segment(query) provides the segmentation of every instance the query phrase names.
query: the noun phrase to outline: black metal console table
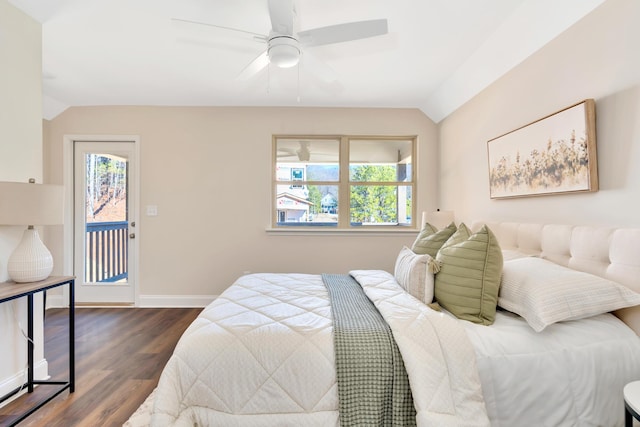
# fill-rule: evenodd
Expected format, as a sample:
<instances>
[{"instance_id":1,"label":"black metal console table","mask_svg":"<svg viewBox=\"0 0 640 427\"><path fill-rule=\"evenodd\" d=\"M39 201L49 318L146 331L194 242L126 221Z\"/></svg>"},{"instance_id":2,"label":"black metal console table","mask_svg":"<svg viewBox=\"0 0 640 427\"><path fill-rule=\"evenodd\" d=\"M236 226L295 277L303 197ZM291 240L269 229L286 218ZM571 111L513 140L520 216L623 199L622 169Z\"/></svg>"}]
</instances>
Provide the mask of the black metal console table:
<instances>
[{"instance_id":1,"label":"black metal console table","mask_svg":"<svg viewBox=\"0 0 640 427\"><path fill-rule=\"evenodd\" d=\"M23 297L27 298L27 315L28 319L27 334L28 338L27 349L28 364L27 381L24 385L13 390L0 398L0 403L13 396L26 388L27 392L32 393L35 385L57 385L61 386L54 392L14 420L10 425L15 426L66 389L72 394L75 390L75 345L74 276L51 276L44 280L36 282L22 283L8 282L0 283L0 303ZM34 333L34 294L65 285L69 285L68 293L69 297L69 377L68 381L34 380L34 345L33 341Z\"/></svg>"}]
</instances>

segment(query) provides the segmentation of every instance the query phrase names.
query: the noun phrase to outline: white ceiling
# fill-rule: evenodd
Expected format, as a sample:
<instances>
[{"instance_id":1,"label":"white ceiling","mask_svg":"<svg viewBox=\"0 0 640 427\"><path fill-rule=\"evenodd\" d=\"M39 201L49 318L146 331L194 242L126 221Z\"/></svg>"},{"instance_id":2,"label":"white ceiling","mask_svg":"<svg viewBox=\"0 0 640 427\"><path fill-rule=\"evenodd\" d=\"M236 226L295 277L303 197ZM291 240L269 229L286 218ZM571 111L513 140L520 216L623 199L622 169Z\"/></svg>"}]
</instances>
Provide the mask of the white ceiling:
<instances>
[{"instance_id":1,"label":"white ceiling","mask_svg":"<svg viewBox=\"0 0 640 427\"><path fill-rule=\"evenodd\" d=\"M8 0L42 24L44 117L50 120L69 106L104 105L289 106L400 107L418 108L438 122L604 1L596 0L296 0L298 31L347 22L383 18L388 20L389 33L383 36L337 44L307 48L308 53L335 73L337 81L329 84L318 77L321 65L309 66L309 55L302 57L300 68L280 69L272 66L246 81L236 79L242 69L265 49L264 45L222 30L212 30L196 37L172 24L171 18L201 21L267 35L271 27L266 0Z\"/></svg>"}]
</instances>

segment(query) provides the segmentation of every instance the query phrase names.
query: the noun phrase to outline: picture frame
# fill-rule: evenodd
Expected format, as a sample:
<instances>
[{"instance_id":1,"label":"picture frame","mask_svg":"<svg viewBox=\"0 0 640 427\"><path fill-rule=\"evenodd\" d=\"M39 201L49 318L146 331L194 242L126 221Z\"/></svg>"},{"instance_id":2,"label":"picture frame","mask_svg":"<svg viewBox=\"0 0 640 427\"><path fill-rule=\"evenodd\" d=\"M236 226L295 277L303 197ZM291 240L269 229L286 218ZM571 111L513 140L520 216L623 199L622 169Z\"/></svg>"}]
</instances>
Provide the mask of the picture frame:
<instances>
[{"instance_id":1,"label":"picture frame","mask_svg":"<svg viewBox=\"0 0 640 427\"><path fill-rule=\"evenodd\" d=\"M489 173L490 198L495 199L598 191L598 185L595 118L595 103L593 99L586 99L507 133L487 141Z\"/></svg>"}]
</instances>

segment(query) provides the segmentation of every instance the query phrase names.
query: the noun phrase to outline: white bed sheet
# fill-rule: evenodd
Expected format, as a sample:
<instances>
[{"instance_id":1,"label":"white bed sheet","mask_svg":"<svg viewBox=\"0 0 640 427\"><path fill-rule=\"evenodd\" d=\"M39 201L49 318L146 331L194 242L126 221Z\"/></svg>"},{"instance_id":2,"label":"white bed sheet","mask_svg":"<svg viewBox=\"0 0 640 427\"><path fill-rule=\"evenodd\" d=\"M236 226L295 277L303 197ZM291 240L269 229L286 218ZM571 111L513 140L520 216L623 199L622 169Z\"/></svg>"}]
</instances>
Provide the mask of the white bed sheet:
<instances>
[{"instance_id":1,"label":"white bed sheet","mask_svg":"<svg viewBox=\"0 0 640 427\"><path fill-rule=\"evenodd\" d=\"M486 408L493 427L530 426L624 426L623 386L630 381L640 379L640 340L631 329L610 313L578 321L562 322L551 326L537 334L521 317L506 311L498 311L494 325L488 327L467 322L463 322L468 335L475 349L477 362Z\"/></svg>"}]
</instances>

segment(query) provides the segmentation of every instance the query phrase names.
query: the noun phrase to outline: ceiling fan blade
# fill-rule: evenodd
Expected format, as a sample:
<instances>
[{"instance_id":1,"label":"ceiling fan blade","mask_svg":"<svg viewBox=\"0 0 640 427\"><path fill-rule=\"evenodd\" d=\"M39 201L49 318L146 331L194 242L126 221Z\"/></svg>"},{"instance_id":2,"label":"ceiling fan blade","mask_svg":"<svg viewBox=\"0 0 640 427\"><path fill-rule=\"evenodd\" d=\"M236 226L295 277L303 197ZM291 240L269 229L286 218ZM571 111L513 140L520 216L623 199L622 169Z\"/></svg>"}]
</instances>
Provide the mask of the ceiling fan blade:
<instances>
[{"instance_id":1,"label":"ceiling fan blade","mask_svg":"<svg viewBox=\"0 0 640 427\"><path fill-rule=\"evenodd\" d=\"M210 37L216 35L215 33L219 30L234 32L236 36L251 39L258 41L267 42L269 38L265 35L256 33L235 28L228 27L207 23L176 18L171 19L174 28L179 32L190 36L194 36Z\"/></svg>"},{"instance_id":2,"label":"ceiling fan blade","mask_svg":"<svg viewBox=\"0 0 640 427\"><path fill-rule=\"evenodd\" d=\"M238 80L246 80L253 76L266 67L269 63L268 53L266 50L263 52L251 62L240 72L236 78Z\"/></svg>"},{"instance_id":3,"label":"ceiling fan blade","mask_svg":"<svg viewBox=\"0 0 640 427\"><path fill-rule=\"evenodd\" d=\"M317 46L343 42L383 35L388 33L388 25L386 19L371 20L354 22L323 27L302 31L297 34L300 43L306 46Z\"/></svg>"},{"instance_id":4,"label":"ceiling fan blade","mask_svg":"<svg viewBox=\"0 0 640 427\"><path fill-rule=\"evenodd\" d=\"M294 7L294 0L269 0L268 4L269 6L270 17L272 25L272 31L281 35L293 35L293 25L295 12Z\"/></svg>"}]
</instances>

